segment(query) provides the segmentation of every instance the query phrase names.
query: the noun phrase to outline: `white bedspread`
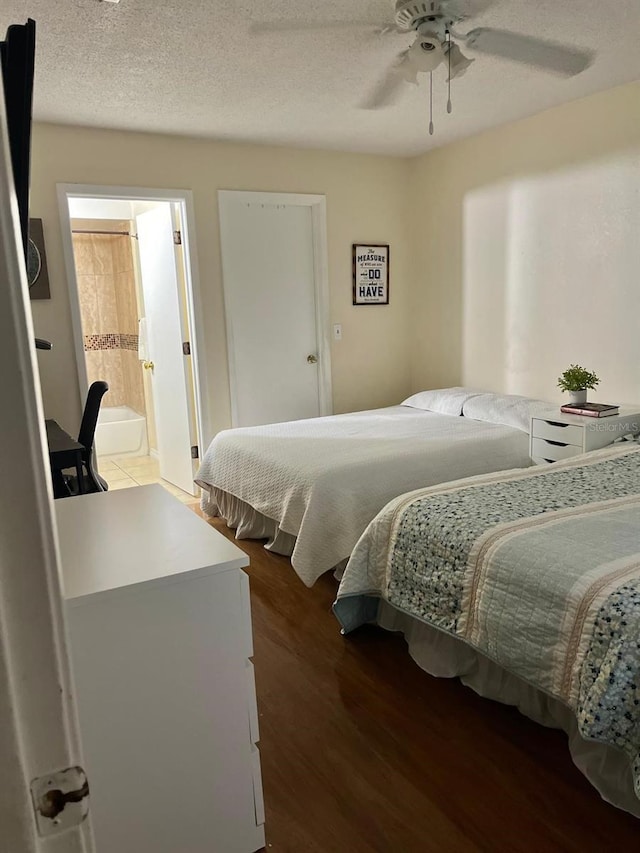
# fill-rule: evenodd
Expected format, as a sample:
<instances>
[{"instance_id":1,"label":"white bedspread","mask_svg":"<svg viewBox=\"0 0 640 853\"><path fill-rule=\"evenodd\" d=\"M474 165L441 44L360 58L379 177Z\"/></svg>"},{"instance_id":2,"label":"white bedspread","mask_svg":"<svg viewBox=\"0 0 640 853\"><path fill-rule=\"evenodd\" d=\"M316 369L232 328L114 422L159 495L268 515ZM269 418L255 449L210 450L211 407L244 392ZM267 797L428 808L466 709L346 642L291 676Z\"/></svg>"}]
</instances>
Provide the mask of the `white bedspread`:
<instances>
[{"instance_id":1,"label":"white bedspread","mask_svg":"<svg viewBox=\"0 0 640 853\"><path fill-rule=\"evenodd\" d=\"M278 524L281 530L298 537L290 561L305 585L312 586L319 576L349 556L368 523L388 501L405 492L467 476L529 465L529 436L517 429L400 406L383 409L256 427L234 429L219 433L208 448L195 480L207 492L213 486L237 497ZM211 515L218 514L214 499L205 508Z\"/></svg>"}]
</instances>

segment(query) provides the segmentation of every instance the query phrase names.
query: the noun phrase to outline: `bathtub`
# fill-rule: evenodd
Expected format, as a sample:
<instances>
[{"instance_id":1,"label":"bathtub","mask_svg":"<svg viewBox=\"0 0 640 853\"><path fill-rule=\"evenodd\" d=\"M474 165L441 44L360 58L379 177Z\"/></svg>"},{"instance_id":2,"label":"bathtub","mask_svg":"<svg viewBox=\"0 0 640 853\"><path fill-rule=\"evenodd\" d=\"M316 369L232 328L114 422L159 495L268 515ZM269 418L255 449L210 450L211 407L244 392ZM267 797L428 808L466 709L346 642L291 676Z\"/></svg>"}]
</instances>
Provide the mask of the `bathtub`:
<instances>
[{"instance_id":1,"label":"bathtub","mask_svg":"<svg viewBox=\"0 0 640 853\"><path fill-rule=\"evenodd\" d=\"M117 407L103 407L100 411L97 424L95 438L96 452L99 457L130 454L135 455L146 455L148 451L146 418L127 406L119 406Z\"/></svg>"}]
</instances>

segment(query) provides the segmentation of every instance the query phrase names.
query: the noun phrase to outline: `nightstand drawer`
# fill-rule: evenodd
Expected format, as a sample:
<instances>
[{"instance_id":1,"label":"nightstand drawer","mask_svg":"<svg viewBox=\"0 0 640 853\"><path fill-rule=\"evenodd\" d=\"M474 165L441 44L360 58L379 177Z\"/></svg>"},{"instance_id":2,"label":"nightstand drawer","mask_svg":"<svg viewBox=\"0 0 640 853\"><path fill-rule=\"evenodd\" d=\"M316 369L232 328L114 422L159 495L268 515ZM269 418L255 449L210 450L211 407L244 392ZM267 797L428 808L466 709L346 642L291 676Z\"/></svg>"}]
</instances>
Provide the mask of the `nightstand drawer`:
<instances>
[{"instance_id":1,"label":"nightstand drawer","mask_svg":"<svg viewBox=\"0 0 640 853\"><path fill-rule=\"evenodd\" d=\"M532 450L531 455L535 458L541 458L547 461L557 461L573 457L582 453L582 447L565 443L560 444L541 438L532 438Z\"/></svg>"},{"instance_id":2,"label":"nightstand drawer","mask_svg":"<svg viewBox=\"0 0 640 853\"><path fill-rule=\"evenodd\" d=\"M582 427L572 424L565 424L548 420L534 418L532 421L532 437L558 442L563 444L572 445L582 448L583 446L584 431Z\"/></svg>"}]
</instances>

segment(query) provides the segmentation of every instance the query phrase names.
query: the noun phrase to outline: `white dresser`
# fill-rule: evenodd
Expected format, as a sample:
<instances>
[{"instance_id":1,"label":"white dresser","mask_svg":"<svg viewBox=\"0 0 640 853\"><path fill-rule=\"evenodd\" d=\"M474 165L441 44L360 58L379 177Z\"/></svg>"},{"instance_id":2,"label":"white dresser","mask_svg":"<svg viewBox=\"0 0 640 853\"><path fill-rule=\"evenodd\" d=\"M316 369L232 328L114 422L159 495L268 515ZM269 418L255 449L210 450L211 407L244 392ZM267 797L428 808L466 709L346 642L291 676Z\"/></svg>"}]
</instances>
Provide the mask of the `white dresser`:
<instances>
[{"instance_id":1,"label":"white dresser","mask_svg":"<svg viewBox=\"0 0 640 853\"><path fill-rule=\"evenodd\" d=\"M157 484L56 501L65 600L84 760L91 791L91 817L98 853L250 853L264 847L264 813L258 748L258 720L252 658L253 652L248 578L241 568L249 563L245 554Z\"/></svg>"},{"instance_id":2,"label":"white dresser","mask_svg":"<svg viewBox=\"0 0 640 853\"><path fill-rule=\"evenodd\" d=\"M535 464L546 464L605 447L624 435L640 432L640 407L621 407L619 415L602 418L574 415L561 412L559 407L535 411L531 418L530 431L530 455Z\"/></svg>"}]
</instances>

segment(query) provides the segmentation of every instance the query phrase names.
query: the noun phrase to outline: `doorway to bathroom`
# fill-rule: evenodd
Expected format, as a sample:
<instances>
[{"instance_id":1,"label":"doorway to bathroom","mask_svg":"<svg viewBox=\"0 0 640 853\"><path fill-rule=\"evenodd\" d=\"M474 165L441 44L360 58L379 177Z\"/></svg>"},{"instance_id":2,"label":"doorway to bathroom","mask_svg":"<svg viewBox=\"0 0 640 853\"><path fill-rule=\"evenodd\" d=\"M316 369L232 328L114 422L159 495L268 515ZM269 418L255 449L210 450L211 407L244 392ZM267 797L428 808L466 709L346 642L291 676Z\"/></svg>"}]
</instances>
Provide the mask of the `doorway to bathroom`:
<instances>
[{"instance_id":1,"label":"doorway to bathroom","mask_svg":"<svg viewBox=\"0 0 640 853\"><path fill-rule=\"evenodd\" d=\"M102 378L109 386L99 417L95 440L98 470L112 490L158 482L185 502L193 501L198 491L193 481L200 454L202 400L199 365L202 353L193 240L188 240L192 200L187 192L59 185L58 191L81 395L83 400L90 383Z\"/></svg>"}]
</instances>

